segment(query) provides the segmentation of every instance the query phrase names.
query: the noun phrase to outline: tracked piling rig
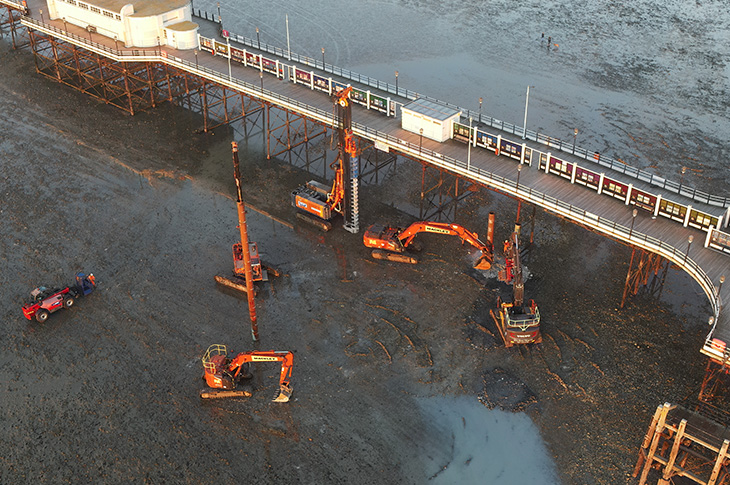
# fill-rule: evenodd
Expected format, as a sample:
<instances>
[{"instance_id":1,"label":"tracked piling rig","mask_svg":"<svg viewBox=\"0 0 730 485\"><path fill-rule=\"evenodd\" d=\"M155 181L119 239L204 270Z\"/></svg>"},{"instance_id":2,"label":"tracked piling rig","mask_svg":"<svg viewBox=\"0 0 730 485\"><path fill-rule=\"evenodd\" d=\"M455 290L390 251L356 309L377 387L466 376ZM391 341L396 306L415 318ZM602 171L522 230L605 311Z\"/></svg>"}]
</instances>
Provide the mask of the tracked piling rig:
<instances>
[{"instance_id":1,"label":"tracked piling rig","mask_svg":"<svg viewBox=\"0 0 730 485\"><path fill-rule=\"evenodd\" d=\"M249 293L245 272L250 271L250 278L252 282L267 281L270 274L274 276L279 276L281 271L263 263L259 254L257 244L248 240L247 226L245 215L245 206L242 201L242 193L238 153L238 146L236 142L232 142L232 154L234 169L234 177L237 189L237 201L238 223L241 240L232 245L233 267L232 276L216 275L215 279L218 284ZM244 251L244 239L247 244L248 252ZM256 290L254 286L253 290L255 295Z\"/></svg>"},{"instance_id":2,"label":"tracked piling rig","mask_svg":"<svg viewBox=\"0 0 730 485\"><path fill-rule=\"evenodd\" d=\"M354 233L359 232L359 164L358 151L352 131L352 104L349 97L353 88L349 87L335 94L334 111L338 114L335 121L338 133L338 157L330 166L334 172L334 179L331 187L312 180L292 191L292 204L297 210L297 218L316 226L325 231L329 231L332 226L332 219L338 214L342 215L344 219L343 227L349 232Z\"/></svg>"},{"instance_id":3,"label":"tracked piling rig","mask_svg":"<svg viewBox=\"0 0 730 485\"><path fill-rule=\"evenodd\" d=\"M499 280L512 285L512 301L506 301L498 296L497 305L498 317L491 313L507 348L517 344L542 343L542 337L540 331L540 312L534 300L524 301L524 284L519 245L520 225L516 224L509 240L504 243L505 269L498 273Z\"/></svg>"}]
</instances>

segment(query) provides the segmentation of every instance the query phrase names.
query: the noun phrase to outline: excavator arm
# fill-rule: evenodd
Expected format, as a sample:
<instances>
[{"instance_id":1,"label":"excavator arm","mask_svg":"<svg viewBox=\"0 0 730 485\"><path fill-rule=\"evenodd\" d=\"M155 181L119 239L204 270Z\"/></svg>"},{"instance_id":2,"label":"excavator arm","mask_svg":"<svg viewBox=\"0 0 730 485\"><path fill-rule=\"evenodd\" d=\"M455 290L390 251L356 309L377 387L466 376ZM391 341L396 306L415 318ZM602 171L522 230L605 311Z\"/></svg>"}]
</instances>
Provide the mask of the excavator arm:
<instances>
[{"instance_id":1,"label":"excavator arm","mask_svg":"<svg viewBox=\"0 0 730 485\"><path fill-rule=\"evenodd\" d=\"M492 243L485 244L478 239L477 235L456 224L441 223L420 221L412 224L406 229L373 225L366 230L363 240L365 245L372 248L384 249L398 253L403 253L408 246L412 243L417 234L425 232L457 236L463 241L467 242L483 253L475 265L475 269L486 270L490 268L493 260L493 254ZM411 262L404 259L384 258L379 259L389 259L407 262Z\"/></svg>"},{"instance_id":2,"label":"excavator arm","mask_svg":"<svg viewBox=\"0 0 730 485\"><path fill-rule=\"evenodd\" d=\"M281 362L281 366L279 382L279 391L277 395L273 400L275 402L287 402L292 393L292 389L290 385L290 380L293 363L293 354L289 351L253 351L239 354L231 360L228 366L228 372L237 377L241 371L245 363L254 362L272 362L276 361Z\"/></svg>"},{"instance_id":3,"label":"excavator arm","mask_svg":"<svg viewBox=\"0 0 730 485\"><path fill-rule=\"evenodd\" d=\"M453 224L421 221L412 224L396 236L401 242L404 248L409 246L418 233L426 232L457 236L464 242L468 243L482 252L482 255L475 266L475 268L485 270L490 268L493 260L493 251L490 244L488 245L479 240L476 234L459 225Z\"/></svg>"}]
</instances>

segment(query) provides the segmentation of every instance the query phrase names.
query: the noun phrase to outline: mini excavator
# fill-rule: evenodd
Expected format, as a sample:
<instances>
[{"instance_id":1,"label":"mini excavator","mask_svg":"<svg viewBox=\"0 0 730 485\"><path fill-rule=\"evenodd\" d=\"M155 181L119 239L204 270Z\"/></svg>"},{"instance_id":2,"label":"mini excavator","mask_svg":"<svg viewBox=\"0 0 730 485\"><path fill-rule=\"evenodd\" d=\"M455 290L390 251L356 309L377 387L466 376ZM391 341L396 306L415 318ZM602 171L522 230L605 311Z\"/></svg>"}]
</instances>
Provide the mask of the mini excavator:
<instances>
[{"instance_id":1,"label":"mini excavator","mask_svg":"<svg viewBox=\"0 0 730 485\"><path fill-rule=\"evenodd\" d=\"M290 380L293 362L293 354L289 351L259 351L243 352L233 356L229 356L225 345L213 344L207 350L202 359L204 371L204 379L208 387L200 392L200 397L204 399L215 399L233 397L249 397L253 394L249 391L237 388L240 380L253 377L248 372L249 362L281 362L281 368L279 382L279 387L272 401L277 402L288 402L293 391L290 385Z\"/></svg>"},{"instance_id":2,"label":"mini excavator","mask_svg":"<svg viewBox=\"0 0 730 485\"><path fill-rule=\"evenodd\" d=\"M239 167L238 146L236 142L232 142L232 154L234 169L234 177L237 189L237 202L239 229L241 238L241 242L234 243L232 247L233 259L233 272L232 276L215 275L215 279L219 284L242 291L247 292L247 288L245 276L247 265L245 260L246 256L243 250L243 245L245 241L249 249L248 255L251 269L251 278L253 282L264 281L268 281L268 273L278 277L280 273L277 269L264 265L261 260L256 243L248 241L247 227L245 216L245 207L242 200L242 192Z\"/></svg>"},{"instance_id":3,"label":"mini excavator","mask_svg":"<svg viewBox=\"0 0 730 485\"><path fill-rule=\"evenodd\" d=\"M341 214L345 219L345 228L351 232L357 232L358 228L357 215L357 207L351 207L356 198L347 193L357 189L357 174L353 174L350 160L357 161L357 149L351 127L352 121L350 96L352 86L335 93L335 107L340 114L338 157L330 166L334 173L334 180L331 187L312 180L292 191L292 204L297 210L296 217L325 231L329 231L332 226L332 220L336 214ZM348 186L351 182L353 187L348 191Z\"/></svg>"},{"instance_id":4,"label":"mini excavator","mask_svg":"<svg viewBox=\"0 0 730 485\"><path fill-rule=\"evenodd\" d=\"M533 299L526 305L524 301L524 285L519 246L520 225L516 224L509 240L504 242L505 269L498 272L498 279L512 285L513 298L511 302L504 301L498 296L497 303L497 310L499 314L499 319L490 311L507 348L517 344L541 343L542 339L540 331L540 313Z\"/></svg>"},{"instance_id":5,"label":"mini excavator","mask_svg":"<svg viewBox=\"0 0 730 485\"><path fill-rule=\"evenodd\" d=\"M417 222L404 229L396 227L383 226L378 224L372 225L365 231L363 241L366 247L373 248L372 255L375 259L380 259L415 264L419 261L410 255L404 254L411 246L417 234L424 232L458 236L463 242L467 242L481 251L481 255L474 265L474 269L487 270L491 267L493 259L493 252L491 235L493 230L494 216L490 213L490 229L488 233L488 241L486 245L479 240L476 234L471 232L459 225L455 224L432 222Z\"/></svg>"}]
</instances>

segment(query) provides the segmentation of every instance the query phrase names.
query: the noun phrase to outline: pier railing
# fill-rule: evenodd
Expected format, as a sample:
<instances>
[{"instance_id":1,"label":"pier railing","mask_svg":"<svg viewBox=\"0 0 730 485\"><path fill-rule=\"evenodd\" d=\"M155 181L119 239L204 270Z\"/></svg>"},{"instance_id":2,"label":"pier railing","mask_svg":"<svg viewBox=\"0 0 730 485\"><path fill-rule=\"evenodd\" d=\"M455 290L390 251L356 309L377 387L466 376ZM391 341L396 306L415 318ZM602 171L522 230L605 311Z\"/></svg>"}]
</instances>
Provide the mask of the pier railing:
<instances>
[{"instance_id":1,"label":"pier railing","mask_svg":"<svg viewBox=\"0 0 730 485\"><path fill-rule=\"evenodd\" d=\"M426 99L462 112L462 120L471 118L475 122L503 131L576 156L614 171L689 198L695 201L718 207L730 207L730 197L721 197L704 192L685 184L679 183L629 165L624 162L578 146L574 142L568 142L510 123L441 100L368 76L327 63L322 60L292 52L239 34L229 33L229 39L243 45L316 69L410 100ZM208 14L199 13L200 18L208 18Z\"/></svg>"},{"instance_id":2,"label":"pier railing","mask_svg":"<svg viewBox=\"0 0 730 485\"><path fill-rule=\"evenodd\" d=\"M569 152L576 156L598 164L614 171L689 198L695 201L718 207L730 207L730 197L717 196L628 165L622 161L611 158L550 136L467 109L390 83L327 63L320 60L293 52L241 35L230 33L228 38L240 44L332 74L410 100L419 99L427 99L463 112L462 119L471 118L474 122L495 128L506 133L511 133L564 152ZM112 48L94 41L89 33L89 39L24 15L22 23L42 28L59 36L89 46L90 50L109 55L121 61L133 57L137 60L150 60L162 55L161 47L146 49L125 48L125 49ZM199 9L193 15L207 20L218 23L213 15Z\"/></svg>"}]
</instances>

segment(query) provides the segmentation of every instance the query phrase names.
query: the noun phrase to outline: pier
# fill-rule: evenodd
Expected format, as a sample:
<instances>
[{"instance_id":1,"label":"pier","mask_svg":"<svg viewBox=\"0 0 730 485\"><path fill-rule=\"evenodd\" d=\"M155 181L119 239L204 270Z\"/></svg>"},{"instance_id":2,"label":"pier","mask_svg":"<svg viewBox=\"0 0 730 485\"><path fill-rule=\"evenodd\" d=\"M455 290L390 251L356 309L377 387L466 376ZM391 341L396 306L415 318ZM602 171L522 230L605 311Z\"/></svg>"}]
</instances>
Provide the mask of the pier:
<instances>
[{"instance_id":1,"label":"pier","mask_svg":"<svg viewBox=\"0 0 730 485\"><path fill-rule=\"evenodd\" d=\"M730 215L730 200L726 197L704 193L682 183L641 171L566 141L561 140L408 90L405 86L374 79L225 30L217 15L195 10L194 19L199 26L197 49L180 50L161 44L146 48L126 47L118 40L43 14L45 2L0 0L1 27L18 47L28 46L35 54L37 70L52 79L76 88L132 114L172 101L202 113L205 132L257 113L264 115L268 157L275 157L335 126L331 95L343 86L354 87L353 132L360 146L417 161L423 166L422 196L428 207L438 212L460 197L465 187L475 184L507 195L635 248L625 288L632 291L647 278L646 267L655 269L664 263L678 266L696 281L710 302L711 314L707 315L708 333L700 352L708 361L703 397L727 368L730 357L730 317L722 307L729 289L722 284L730 271L730 233L726 233ZM439 142L401 128L401 109L416 99L429 100L459 112L451 140ZM456 181L445 193L432 197L444 184L426 185L427 177L453 177Z\"/></svg>"}]
</instances>

